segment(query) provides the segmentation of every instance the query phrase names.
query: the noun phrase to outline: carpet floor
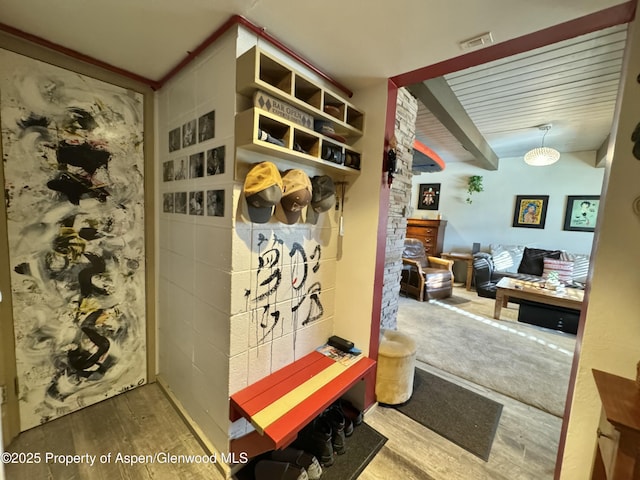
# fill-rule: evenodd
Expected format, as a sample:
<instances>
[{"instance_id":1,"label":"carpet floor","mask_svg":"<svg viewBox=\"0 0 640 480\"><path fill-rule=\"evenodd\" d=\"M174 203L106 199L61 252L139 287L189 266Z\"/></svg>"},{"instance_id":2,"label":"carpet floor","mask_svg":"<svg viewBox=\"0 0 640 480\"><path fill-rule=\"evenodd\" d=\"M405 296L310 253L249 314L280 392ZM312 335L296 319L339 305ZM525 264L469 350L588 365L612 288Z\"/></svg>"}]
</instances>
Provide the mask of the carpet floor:
<instances>
[{"instance_id":1,"label":"carpet floor","mask_svg":"<svg viewBox=\"0 0 640 480\"><path fill-rule=\"evenodd\" d=\"M492 320L493 301L477 297L476 293L456 288L455 295L447 299L422 303L410 298L400 297L398 315L398 329L414 338L417 343L417 358L423 362L556 416L562 418L575 344L575 336L525 324L509 319L517 317L517 310L511 307L503 310L502 320Z\"/></svg>"},{"instance_id":2,"label":"carpet floor","mask_svg":"<svg viewBox=\"0 0 640 480\"><path fill-rule=\"evenodd\" d=\"M503 406L499 403L438 376L416 367L413 392L410 399L405 403L394 408L416 421L484 460L488 461Z\"/></svg>"}]
</instances>

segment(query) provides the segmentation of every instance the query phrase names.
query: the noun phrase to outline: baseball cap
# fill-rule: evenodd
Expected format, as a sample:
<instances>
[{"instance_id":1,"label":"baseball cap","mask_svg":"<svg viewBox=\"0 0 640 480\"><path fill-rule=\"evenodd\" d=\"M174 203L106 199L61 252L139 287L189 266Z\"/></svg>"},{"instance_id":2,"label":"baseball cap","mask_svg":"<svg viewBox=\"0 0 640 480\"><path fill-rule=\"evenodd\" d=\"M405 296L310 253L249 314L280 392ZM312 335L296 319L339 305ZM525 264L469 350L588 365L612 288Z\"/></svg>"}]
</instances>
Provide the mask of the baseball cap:
<instances>
[{"instance_id":1,"label":"baseball cap","mask_svg":"<svg viewBox=\"0 0 640 480\"><path fill-rule=\"evenodd\" d=\"M346 141L345 137L336 133L332 122L323 119L319 119L314 121L314 130L324 135L334 139L342 143Z\"/></svg>"},{"instance_id":2,"label":"baseball cap","mask_svg":"<svg viewBox=\"0 0 640 480\"><path fill-rule=\"evenodd\" d=\"M327 175L320 176L315 176L311 179L312 189L312 196L310 204L310 208L307 209L307 223L316 224L320 213L328 211L335 205L336 199L336 192L334 183L331 177Z\"/></svg>"},{"instance_id":3,"label":"baseball cap","mask_svg":"<svg viewBox=\"0 0 640 480\"><path fill-rule=\"evenodd\" d=\"M302 210L310 203L312 196L312 187L310 179L305 172L299 169L292 169L286 171L282 176L284 188L283 194L279 204L276 209L276 215L279 220L290 225L295 223L299 220Z\"/></svg>"},{"instance_id":4,"label":"baseball cap","mask_svg":"<svg viewBox=\"0 0 640 480\"><path fill-rule=\"evenodd\" d=\"M248 173L245 179L244 186L244 194L247 202L249 219L255 223L267 223L273 212L273 207L279 203L283 194L283 180L275 164L271 162L263 162L254 166Z\"/></svg>"}]
</instances>

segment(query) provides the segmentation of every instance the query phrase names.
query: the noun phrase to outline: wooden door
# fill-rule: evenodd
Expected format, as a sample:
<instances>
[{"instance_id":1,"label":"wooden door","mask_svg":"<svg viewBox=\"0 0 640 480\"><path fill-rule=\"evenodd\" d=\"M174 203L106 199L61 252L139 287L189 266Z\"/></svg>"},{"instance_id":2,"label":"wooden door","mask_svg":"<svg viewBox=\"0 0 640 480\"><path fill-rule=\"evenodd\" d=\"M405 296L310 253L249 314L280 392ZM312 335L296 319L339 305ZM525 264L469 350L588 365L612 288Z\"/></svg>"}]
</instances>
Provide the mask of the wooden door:
<instances>
[{"instance_id":1,"label":"wooden door","mask_svg":"<svg viewBox=\"0 0 640 480\"><path fill-rule=\"evenodd\" d=\"M143 120L143 98L140 94L4 50L0 50L0 103L11 295L20 417L20 429L24 430L114 395L146 382L145 282Z\"/></svg>"}]
</instances>

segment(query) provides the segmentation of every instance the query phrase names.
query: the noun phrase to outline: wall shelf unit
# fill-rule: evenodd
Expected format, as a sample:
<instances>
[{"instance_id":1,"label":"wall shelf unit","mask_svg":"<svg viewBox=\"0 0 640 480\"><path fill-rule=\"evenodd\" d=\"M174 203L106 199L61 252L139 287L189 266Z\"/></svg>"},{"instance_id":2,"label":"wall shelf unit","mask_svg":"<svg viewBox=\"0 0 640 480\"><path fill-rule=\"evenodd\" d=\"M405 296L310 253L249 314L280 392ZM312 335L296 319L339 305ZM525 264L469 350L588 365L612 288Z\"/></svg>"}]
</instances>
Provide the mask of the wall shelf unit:
<instances>
[{"instance_id":1,"label":"wall shelf unit","mask_svg":"<svg viewBox=\"0 0 640 480\"><path fill-rule=\"evenodd\" d=\"M235 127L237 147L269 156L297 162L329 172L337 172L341 174L350 176L359 174L359 170L323 158L323 152L332 151L337 152L345 158L349 155L359 157L360 153L353 150L349 146L328 138L318 133L258 108L253 108L236 114L236 123ZM277 143L260 138L267 138L276 139Z\"/></svg>"},{"instance_id":2,"label":"wall shelf unit","mask_svg":"<svg viewBox=\"0 0 640 480\"><path fill-rule=\"evenodd\" d=\"M318 85L280 60L273 57L256 46L236 59L236 92L245 98L245 104L253 106L236 114L236 148L258 153L263 156L295 162L320 169L328 174L335 173L351 176L359 174L362 154L357 145L363 134L364 115L359 109L336 94ZM283 102L279 109L283 112L299 110L305 118L300 122L301 115L281 116L256 101L256 92L263 92L278 102ZM315 131L310 123L310 118L315 122L321 122L333 129L338 138ZM251 158L251 155L241 155L242 158Z\"/></svg>"}]
</instances>

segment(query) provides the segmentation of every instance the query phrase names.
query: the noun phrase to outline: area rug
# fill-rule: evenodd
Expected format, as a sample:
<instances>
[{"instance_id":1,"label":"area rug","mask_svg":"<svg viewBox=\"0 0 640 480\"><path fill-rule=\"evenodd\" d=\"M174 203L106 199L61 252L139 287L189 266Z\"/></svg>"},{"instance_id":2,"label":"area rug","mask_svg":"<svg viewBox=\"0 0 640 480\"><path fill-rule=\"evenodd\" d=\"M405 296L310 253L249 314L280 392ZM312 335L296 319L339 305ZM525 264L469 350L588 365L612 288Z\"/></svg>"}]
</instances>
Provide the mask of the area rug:
<instances>
[{"instance_id":1,"label":"area rug","mask_svg":"<svg viewBox=\"0 0 640 480\"><path fill-rule=\"evenodd\" d=\"M502 405L481 395L421 369L415 368L414 388L411 398L405 403L394 408L447 439L484 460L488 460L502 410Z\"/></svg>"},{"instance_id":2,"label":"area rug","mask_svg":"<svg viewBox=\"0 0 640 480\"><path fill-rule=\"evenodd\" d=\"M342 455L334 455L334 465L323 469L322 480L355 480L372 460L384 445L388 439L372 427L365 423L354 428L353 434L346 439L346 452ZM254 469L256 463L262 459L269 459L271 454L267 453L255 458L232 477L236 480L255 480Z\"/></svg>"},{"instance_id":3,"label":"area rug","mask_svg":"<svg viewBox=\"0 0 640 480\"><path fill-rule=\"evenodd\" d=\"M413 299L400 297L397 317L398 329L416 339L418 360L561 418L564 408L575 343L575 336L545 329L507 319L495 320L489 317L493 302L483 299L466 303L456 300L456 304L448 304L443 301L419 302ZM484 315L473 312L483 311Z\"/></svg>"}]
</instances>

